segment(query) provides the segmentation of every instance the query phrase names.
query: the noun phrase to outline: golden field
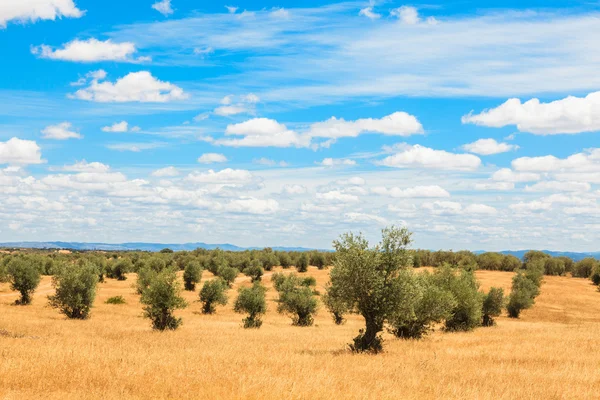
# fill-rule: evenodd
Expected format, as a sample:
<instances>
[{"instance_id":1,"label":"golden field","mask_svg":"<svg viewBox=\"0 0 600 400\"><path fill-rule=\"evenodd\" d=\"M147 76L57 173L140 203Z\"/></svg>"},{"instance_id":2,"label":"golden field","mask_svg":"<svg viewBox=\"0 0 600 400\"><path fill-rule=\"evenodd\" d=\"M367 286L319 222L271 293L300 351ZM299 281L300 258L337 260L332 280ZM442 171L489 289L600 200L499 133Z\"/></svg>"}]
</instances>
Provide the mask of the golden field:
<instances>
[{"instance_id":1,"label":"golden field","mask_svg":"<svg viewBox=\"0 0 600 400\"><path fill-rule=\"evenodd\" d=\"M46 296L52 292L49 277L44 277L31 306L12 306L17 297L6 284L0 285L0 399L146 399L159 398L182 399L338 399L600 399L600 294L588 280L560 277L546 277L535 306L524 312L520 320L498 319L498 326L467 333L435 333L421 341L401 341L386 335L386 353L378 355L353 355L345 349L362 325L361 318L352 315L344 326L336 326L322 306L312 328L291 327L290 319L275 312L275 290L269 289L269 311L260 330L245 330L240 327L243 316L232 311L236 289L229 291L230 303L211 316L201 315L197 291L183 293L191 305L178 313L185 322L177 332L153 332L148 321L141 317L142 307L134 290L135 275L130 275L126 282L110 280L100 285L91 319L71 322L47 306ZM510 290L512 273L477 271L483 290L495 285ZM311 268L308 273L318 278L318 290L323 292L329 273ZM106 305L105 299L122 294L127 301L127 305ZM247 278L238 278L236 286L249 284ZM263 282L271 288L268 272ZM204 278L209 280L212 274L204 272Z\"/></svg>"}]
</instances>

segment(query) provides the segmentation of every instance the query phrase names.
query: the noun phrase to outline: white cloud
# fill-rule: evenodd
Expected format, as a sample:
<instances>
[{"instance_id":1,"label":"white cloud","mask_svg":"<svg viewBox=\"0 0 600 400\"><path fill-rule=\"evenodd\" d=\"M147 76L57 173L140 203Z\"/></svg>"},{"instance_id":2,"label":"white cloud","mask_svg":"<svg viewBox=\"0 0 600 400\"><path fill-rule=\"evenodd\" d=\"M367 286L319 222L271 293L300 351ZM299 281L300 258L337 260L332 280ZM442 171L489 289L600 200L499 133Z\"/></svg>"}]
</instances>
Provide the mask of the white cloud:
<instances>
[{"instance_id":1,"label":"white cloud","mask_svg":"<svg viewBox=\"0 0 600 400\"><path fill-rule=\"evenodd\" d=\"M241 114L249 113L250 110L245 106L243 105L231 105L227 106L223 106L219 107L214 110L214 114L221 116L231 116Z\"/></svg>"},{"instance_id":2,"label":"white cloud","mask_svg":"<svg viewBox=\"0 0 600 400\"><path fill-rule=\"evenodd\" d=\"M231 14L235 14L239 8L237 7L229 6L225 6L225 7L228 11Z\"/></svg>"},{"instance_id":3,"label":"white cloud","mask_svg":"<svg viewBox=\"0 0 600 400\"><path fill-rule=\"evenodd\" d=\"M515 186L513 182L489 182L485 183L478 183L473 186L477 190L504 191L508 191L512 190L516 187Z\"/></svg>"},{"instance_id":4,"label":"white cloud","mask_svg":"<svg viewBox=\"0 0 600 400\"><path fill-rule=\"evenodd\" d=\"M480 167L481 161L478 157L470 154L457 154L448 152L441 150L436 150L419 145L405 145L399 152L382 160L378 164L390 167L401 168L429 168L443 170L449 170L470 171L475 170Z\"/></svg>"},{"instance_id":5,"label":"white cloud","mask_svg":"<svg viewBox=\"0 0 600 400\"><path fill-rule=\"evenodd\" d=\"M367 118L354 121L347 121L343 119L338 119L334 117L326 121L313 124L310 128L308 135L312 137L316 137L336 139L344 137L356 137L363 133L376 133L393 136L407 136L424 133L423 127L416 117L404 112L397 112L379 119Z\"/></svg>"},{"instance_id":6,"label":"white cloud","mask_svg":"<svg viewBox=\"0 0 600 400\"><path fill-rule=\"evenodd\" d=\"M401 6L401 7L394 9L389 14L397 18L402 24L409 25L417 25L423 22L417 9L411 6ZM433 17L429 17L424 21L430 25L435 25L439 22Z\"/></svg>"},{"instance_id":7,"label":"white cloud","mask_svg":"<svg viewBox=\"0 0 600 400\"><path fill-rule=\"evenodd\" d=\"M56 49L46 45L37 46L32 48L32 53L38 55L42 58L67 61L82 62L117 61L130 62L148 61L147 57L141 57L137 59L132 57L137 50L135 44L131 42L116 43L109 39L105 41L100 41L94 38L86 40L80 40L76 39L68 43L64 44L62 48Z\"/></svg>"},{"instance_id":8,"label":"white cloud","mask_svg":"<svg viewBox=\"0 0 600 400\"><path fill-rule=\"evenodd\" d=\"M470 114L462 117L462 122L497 128L515 124L519 132L526 132L539 135L573 134L596 131L600 130L600 92L594 92L583 98L570 96L566 98L548 103L542 103L535 98L523 103L517 98L510 99L496 108L486 110L479 114Z\"/></svg>"},{"instance_id":9,"label":"white cloud","mask_svg":"<svg viewBox=\"0 0 600 400\"><path fill-rule=\"evenodd\" d=\"M38 20L53 20L63 17L79 18L85 13L78 9L72 0L5 0L0 3L0 27L6 27L7 23L12 21L23 22L29 21L34 22Z\"/></svg>"},{"instance_id":10,"label":"white cloud","mask_svg":"<svg viewBox=\"0 0 600 400\"><path fill-rule=\"evenodd\" d=\"M537 181L541 179L540 175L536 173L516 172L508 168L504 168L495 172L492 176L492 180L502 182L526 182Z\"/></svg>"},{"instance_id":11,"label":"white cloud","mask_svg":"<svg viewBox=\"0 0 600 400\"><path fill-rule=\"evenodd\" d=\"M359 198L357 196L341 192L342 191L333 190L335 191L331 191L323 193L317 193L316 196L317 199L329 202L342 203L354 203L359 201Z\"/></svg>"},{"instance_id":12,"label":"white cloud","mask_svg":"<svg viewBox=\"0 0 600 400\"><path fill-rule=\"evenodd\" d=\"M157 2L152 5L152 8L159 12L164 16L168 16L174 13L174 12L171 5L171 0L162 0Z\"/></svg>"},{"instance_id":13,"label":"white cloud","mask_svg":"<svg viewBox=\"0 0 600 400\"><path fill-rule=\"evenodd\" d=\"M356 161L349 159L341 159L325 158L320 164L323 166L329 167L338 166L352 166L356 165Z\"/></svg>"},{"instance_id":14,"label":"white cloud","mask_svg":"<svg viewBox=\"0 0 600 400\"><path fill-rule=\"evenodd\" d=\"M600 172L600 148L593 148L581 153L574 154L564 159L561 159L551 155L539 157L524 157L513 160L512 165L515 170L522 171L547 172L581 173L584 172Z\"/></svg>"},{"instance_id":15,"label":"white cloud","mask_svg":"<svg viewBox=\"0 0 600 400\"><path fill-rule=\"evenodd\" d=\"M375 12L374 13L373 7L367 7L360 10L359 13L360 16L364 16L372 20L378 19L382 16L381 15Z\"/></svg>"},{"instance_id":16,"label":"white cloud","mask_svg":"<svg viewBox=\"0 0 600 400\"><path fill-rule=\"evenodd\" d=\"M167 144L159 142L151 142L149 143L119 143L106 145L106 148L117 151L126 152L126 151L131 152L141 152L145 150L150 150L163 147Z\"/></svg>"},{"instance_id":17,"label":"white cloud","mask_svg":"<svg viewBox=\"0 0 600 400\"><path fill-rule=\"evenodd\" d=\"M59 169L68 172L78 172L99 173L105 173L111 170L109 166L99 162L93 162L89 163L85 160L81 161L71 165L66 165Z\"/></svg>"},{"instance_id":18,"label":"white cloud","mask_svg":"<svg viewBox=\"0 0 600 400\"><path fill-rule=\"evenodd\" d=\"M358 177L352 177L352 178L340 180L335 183L342 186L361 186L366 184L366 182L364 178Z\"/></svg>"},{"instance_id":19,"label":"white cloud","mask_svg":"<svg viewBox=\"0 0 600 400\"><path fill-rule=\"evenodd\" d=\"M72 124L68 122L64 122L56 125L52 125L47 127L41 131L44 139L64 140L71 139L81 139L84 137L80 134L72 130Z\"/></svg>"},{"instance_id":20,"label":"white cloud","mask_svg":"<svg viewBox=\"0 0 600 400\"><path fill-rule=\"evenodd\" d=\"M288 129L285 125L281 124L274 120L265 118L256 118L240 123L227 126L226 135L242 136L242 138L217 140L215 143L221 145L236 147L289 147L293 146L298 147L307 147L310 142L310 138L304 137L293 131Z\"/></svg>"},{"instance_id":21,"label":"white cloud","mask_svg":"<svg viewBox=\"0 0 600 400\"><path fill-rule=\"evenodd\" d=\"M381 225L388 225L389 221L382 217L376 215L363 213L351 212L344 214L345 218L353 222L368 223L376 222Z\"/></svg>"},{"instance_id":22,"label":"white cloud","mask_svg":"<svg viewBox=\"0 0 600 400\"><path fill-rule=\"evenodd\" d=\"M225 208L228 211L238 213L244 213L260 215L272 214L277 212L279 208L279 204L276 200L270 199L259 199L250 197L234 200L233 200L226 205Z\"/></svg>"},{"instance_id":23,"label":"white cloud","mask_svg":"<svg viewBox=\"0 0 600 400\"><path fill-rule=\"evenodd\" d=\"M487 205L481 204L469 204L464 210L464 214L469 215L494 215L498 213L497 209L493 207Z\"/></svg>"},{"instance_id":24,"label":"white cloud","mask_svg":"<svg viewBox=\"0 0 600 400\"><path fill-rule=\"evenodd\" d=\"M221 106L215 109L213 113L220 116L231 116L241 114L254 114L256 105L260 100L260 98L254 94L250 93L250 94L239 96L229 95L224 97L221 101Z\"/></svg>"},{"instance_id":25,"label":"white cloud","mask_svg":"<svg viewBox=\"0 0 600 400\"><path fill-rule=\"evenodd\" d=\"M179 175L179 173L178 169L172 166L167 167L163 168L153 171L151 175L155 177L174 177Z\"/></svg>"},{"instance_id":26,"label":"white cloud","mask_svg":"<svg viewBox=\"0 0 600 400\"><path fill-rule=\"evenodd\" d=\"M102 128L102 131L106 132L121 133L130 132L128 131L135 132L139 132L140 128L136 126L129 128L129 125L127 121L121 121L123 122L116 123L111 126L106 126Z\"/></svg>"},{"instance_id":27,"label":"white cloud","mask_svg":"<svg viewBox=\"0 0 600 400\"><path fill-rule=\"evenodd\" d=\"M445 198L450 197L450 193L444 189L438 186L418 186L403 189L398 187L389 188L383 187L376 187L371 189L371 192L375 194L397 198Z\"/></svg>"},{"instance_id":28,"label":"white cloud","mask_svg":"<svg viewBox=\"0 0 600 400\"><path fill-rule=\"evenodd\" d=\"M214 53L214 48L213 48L209 46L207 47L198 47L193 49L194 54L197 55L204 57L208 56L210 54Z\"/></svg>"},{"instance_id":29,"label":"white cloud","mask_svg":"<svg viewBox=\"0 0 600 400\"><path fill-rule=\"evenodd\" d=\"M183 100L189 97L181 88L169 82L163 82L153 77L149 71L141 71L140 72L130 73L124 77L119 79L114 83L107 81L101 81L106 77L92 77L91 83L87 88L78 90L75 94L71 95L71 97L83 100L99 102L153 102L162 103L177 100Z\"/></svg>"},{"instance_id":30,"label":"white cloud","mask_svg":"<svg viewBox=\"0 0 600 400\"><path fill-rule=\"evenodd\" d=\"M0 142L0 164L19 165L25 165L40 164L44 162L41 158L41 150L35 141L24 140L14 137L5 142Z\"/></svg>"},{"instance_id":31,"label":"white cloud","mask_svg":"<svg viewBox=\"0 0 600 400\"><path fill-rule=\"evenodd\" d=\"M554 191L563 192L585 192L591 190L591 185L586 182L568 182L548 181L543 182L539 182L531 186L526 186L524 191L531 192L556 192Z\"/></svg>"},{"instance_id":32,"label":"white cloud","mask_svg":"<svg viewBox=\"0 0 600 400\"><path fill-rule=\"evenodd\" d=\"M270 13L270 16L274 18L285 19L289 19L291 16L290 12L287 10L283 8L279 8L274 10Z\"/></svg>"},{"instance_id":33,"label":"white cloud","mask_svg":"<svg viewBox=\"0 0 600 400\"><path fill-rule=\"evenodd\" d=\"M552 209L552 204L544 202L537 200L527 202L520 202L516 204L512 204L508 207L513 210L519 212L527 212L546 211Z\"/></svg>"},{"instance_id":34,"label":"white cloud","mask_svg":"<svg viewBox=\"0 0 600 400\"><path fill-rule=\"evenodd\" d=\"M449 201L436 201L422 204L422 208L430 211L434 215L444 216L461 215L494 215L499 212L493 207L483 204L471 204L464 208L460 203Z\"/></svg>"},{"instance_id":35,"label":"white cloud","mask_svg":"<svg viewBox=\"0 0 600 400\"><path fill-rule=\"evenodd\" d=\"M293 184L291 185L284 185L282 192L289 195L296 195L303 194L307 193L307 189L306 187L302 185Z\"/></svg>"},{"instance_id":36,"label":"white cloud","mask_svg":"<svg viewBox=\"0 0 600 400\"><path fill-rule=\"evenodd\" d=\"M248 170L238 170L229 168L216 172L212 170L202 173L195 172L188 175L186 179L189 181L197 183L214 183L218 184L245 183L252 181L253 176Z\"/></svg>"},{"instance_id":37,"label":"white cloud","mask_svg":"<svg viewBox=\"0 0 600 400\"><path fill-rule=\"evenodd\" d=\"M214 153L205 153L198 158L198 162L203 164L222 163L223 163L228 161L227 157L222 154Z\"/></svg>"},{"instance_id":38,"label":"white cloud","mask_svg":"<svg viewBox=\"0 0 600 400\"><path fill-rule=\"evenodd\" d=\"M253 164L254 163L259 165L272 166L288 167L290 165L285 161L277 161L263 157L263 158L253 160Z\"/></svg>"},{"instance_id":39,"label":"white cloud","mask_svg":"<svg viewBox=\"0 0 600 400\"><path fill-rule=\"evenodd\" d=\"M500 143L493 139L480 139L472 143L461 146L464 150L469 152L481 155L492 155L507 152L518 149L520 146L504 143Z\"/></svg>"}]
</instances>

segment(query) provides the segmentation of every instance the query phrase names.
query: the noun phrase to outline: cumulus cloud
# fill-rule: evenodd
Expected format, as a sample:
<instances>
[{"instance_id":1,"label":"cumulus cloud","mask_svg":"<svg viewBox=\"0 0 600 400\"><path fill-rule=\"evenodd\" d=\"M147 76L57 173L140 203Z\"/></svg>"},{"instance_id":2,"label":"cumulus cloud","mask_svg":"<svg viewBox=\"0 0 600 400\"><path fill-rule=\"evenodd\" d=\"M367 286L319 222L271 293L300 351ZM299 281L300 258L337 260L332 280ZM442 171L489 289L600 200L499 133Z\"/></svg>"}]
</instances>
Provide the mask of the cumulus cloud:
<instances>
[{"instance_id":1,"label":"cumulus cloud","mask_svg":"<svg viewBox=\"0 0 600 400\"><path fill-rule=\"evenodd\" d=\"M461 147L466 151L477 154L482 155L491 155L517 150L520 146L504 143L500 143L493 139L480 139L472 143L466 144Z\"/></svg>"},{"instance_id":2,"label":"cumulus cloud","mask_svg":"<svg viewBox=\"0 0 600 400\"><path fill-rule=\"evenodd\" d=\"M81 139L84 137L82 135L72 129L72 124L68 122L64 122L56 125L50 125L41 131L43 139L63 140L74 139Z\"/></svg>"},{"instance_id":3,"label":"cumulus cloud","mask_svg":"<svg viewBox=\"0 0 600 400\"><path fill-rule=\"evenodd\" d=\"M416 7L408 6L401 6L401 7L394 9L390 13L391 16L397 17L400 23L407 25L417 25L423 22ZM426 24L434 25L438 23L436 19L432 17L428 17L425 21Z\"/></svg>"},{"instance_id":4,"label":"cumulus cloud","mask_svg":"<svg viewBox=\"0 0 600 400\"><path fill-rule=\"evenodd\" d=\"M477 190L488 191L486 190L493 191L507 191L512 190L515 188L515 184L512 182L487 182L483 183L478 183L473 186Z\"/></svg>"},{"instance_id":5,"label":"cumulus cloud","mask_svg":"<svg viewBox=\"0 0 600 400\"><path fill-rule=\"evenodd\" d=\"M225 208L228 211L238 213L245 213L261 215L270 214L277 212L279 208L279 204L276 200L270 199L259 199L252 197L245 198L233 200L226 205Z\"/></svg>"},{"instance_id":6,"label":"cumulus cloud","mask_svg":"<svg viewBox=\"0 0 600 400\"><path fill-rule=\"evenodd\" d=\"M12 21L21 22L25 22L29 21L34 22L38 20L53 20L63 17L78 18L83 16L84 12L78 9L72 0L7 0L0 3L0 28L6 27L7 23Z\"/></svg>"},{"instance_id":7,"label":"cumulus cloud","mask_svg":"<svg viewBox=\"0 0 600 400\"><path fill-rule=\"evenodd\" d=\"M151 175L155 177L174 177L179 175L179 170L172 166L171 166L159 169L152 172Z\"/></svg>"},{"instance_id":8,"label":"cumulus cloud","mask_svg":"<svg viewBox=\"0 0 600 400\"><path fill-rule=\"evenodd\" d=\"M57 60L80 62L93 62L110 61L133 62L149 61L147 57L134 58L133 56L137 51L135 44L131 42L126 42L116 43L109 39L105 41L100 41L94 38L86 40L80 40L76 39L63 45L62 48L55 49L50 46L45 45L37 46L32 48L32 53L42 58Z\"/></svg>"},{"instance_id":9,"label":"cumulus cloud","mask_svg":"<svg viewBox=\"0 0 600 400\"><path fill-rule=\"evenodd\" d=\"M496 108L485 110L479 114L472 114L464 115L461 122L497 128L511 125L515 125L519 131L540 135L573 134L596 131L600 130L600 92L594 92L583 98L570 96L566 98L547 103L542 103L536 97L522 104L520 99L512 98Z\"/></svg>"},{"instance_id":10,"label":"cumulus cloud","mask_svg":"<svg viewBox=\"0 0 600 400\"><path fill-rule=\"evenodd\" d=\"M253 114L255 111L255 106L261 99L253 93L241 96L228 95L221 100L221 106L212 111L215 115L227 117L242 114Z\"/></svg>"},{"instance_id":11,"label":"cumulus cloud","mask_svg":"<svg viewBox=\"0 0 600 400\"><path fill-rule=\"evenodd\" d=\"M591 190L591 185L586 182L570 182L548 181L540 182L533 185L524 187L526 192L586 192Z\"/></svg>"},{"instance_id":12,"label":"cumulus cloud","mask_svg":"<svg viewBox=\"0 0 600 400\"><path fill-rule=\"evenodd\" d=\"M302 185L293 184L291 185L284 185L282 192L282 193L290 195L298 195L307 193L307 189L306 187Z\"/></svg>"},{"instance_id":13,"label":"cumulus cloud","mask_svg":"<svg viewBox=\"0 0 600 400\"><path fill-rule=\"evenodd\" d=\"M174 12L171 5L171 0L162 0L157 2L152 5L152 8L159 12L164 16L168 16L174 13Z\"/></svg>"},{"instance_id":14,"label":"cumulus cloud","mask_svg":"<svg viewBox=\"0 0 600 400\"><path fill-rule=\"evenodd\" d=\"M450 197L450 193L439 186L419 186L407 188L392 187L394 188L378 187L372 188L371 192L375 194L397 198L445 198Z\"/></svg>"},{"instance_id":15,"label":"cumulus cloud","mask_svg":"<svg viewBox=\"0 0 600 400\"><path fill-rule=\"evenodd\" d=\"M127 121L123 121L114 124L110 126L106 126L102 128L102 131L107 132L119 133L134 132L138 132L142 129L137 126L134 126L130 128L128 123Z\"/></svg>"},{"instance_id":16,"label":"cumulus cloud","mask_svg":"<svg viewBox=\"0 0 600 400\"><path fill-rule=\"evenodd\" d=\"M436 201L422 204L422 208L427 210L434 215L444 216L447 215L465 215L469 216L474 215L494 215L498 213L496 208L483 204L471 204L464 208L459 202L443 201Z\"/></svg>"},{"instance_id":17,"label":"cumulus cloud","mask_svg":"<svg viewBox=\"0 0 600 400\"><path fill-rule=\"evenodd\" d=\"M277 161L267 158L263 157L263 158L253 160L253 163L260 165L269 166L276 166L285 167L290 166L288 165L290 164L285 161Z\"/></svg>"},{"instance_id":18,"label":"cumulus cloud","mask_svg":"<svg viewBox=\"0 0 600 400\"><path fill-rule=\"evenodd\" d=\"M317 193L316 198L327 202L342 203L354 203L359 201L358 197L354 195L342 192L337 190L327 192L323 193Z\"/></svg>"},{"instance_id":19,"label":"cumulus cloud","mask_svg":"<svg viewBox=\"0 0 600 400\"><path fill-rule=\"evenodd\" d=\"M0 164L6 164L19 166L20 165L27 165L40 164L44 162L41 158L41 150L35 141L24 140L14 137L5 142L0 142Z\"/></svg>"},{"instance_id":20,"label":"cumulus cloud","mask_svg":"<svg viewBox=\"0 0 600 400\"><path fill-rule=\"evenodd\" d=\"M370 223L375 222L382 226L388 224L388 220L382 217L376 215L364 213L351 212L344 214L344 217L351 222Z\"/></svg>"},{"instance_id":21,"label":"cumulus cloud","mask_svg":"<svg viewBox=\"0 0 600 400\"><path fill-rule=\"evenodd\" d=\"M458 154L452 153L442 150L436 150L419 145L406 145L396 148L401 150L393 155L387 157L379 162L378 164L390 167L399 168L427 168L443 170L472 171L480 167L481 161L478 157L470 154Z\"/></svg>"},{"instance_id":22,"label":"cumulus cloud","mask_svg":"<svg viewBox=\"0 0 600 400\"><path fill-rule=\"evenodd\" d=\"M100 173L104 173L108 172L111 168L107 165L99 162L93 162L89 163L85 160L83 160L71 165L66 165L59 169L62 171L71 172L77 172Z\"/></svg>"},{"instance_id":23,"label":"cumulus cloud","mask_svg":"<svg viewBox=\"0 0 600 400\"><path fill-rule=\"evenodd\" d=\"M141 152L145 150L150 150L166 146L166 143L158 142L150 142L148 143L122 143L110 144L106 145L106 148L117 151L126 152Z\"/></svg>"},{"instance_id":24,"label":"cumulus cloud","mask_svg":"<svg viewBox=\"0 0 600 400\"><path fill-rule=\"evenodd\" d=\"M198 158L198 162L203 164L222 163L223 163L228 161L227 157L222 154L214 153L205 153Z\"/></svg>"},{"instance_id":25,"label":"cumulus cloud","mask_svg":"<svg viewBox=\"0 0 600 400\"><path fill-rule=\"evenodd\" d=\"M109 81L104 81L106 75L102 76L93 76L87 88L81 89L74 93L70 97L88 101L101 102L150 102L163 103L171 101L187 99L190 96L179 87L169 82L163 82L153 77L149 71L141 71L139 72L131 73L113 83Z\"/></svg>"},{"instance_id":26,"label":"cumulus cloud","mask_svg":"<svg viewBox=\"0 0 600 400\"><path fill-rule=\"evenodd\" d=\"M379 119L367 118L354 121L347 121L341 118L333 117L326 121L313 124L310 128L308 135L312 137L319 137L323 138L336 139L344 137L356 137L364 133L375 133L393 136L407 136L424 133L423 128L421 124L416 117L404 112L397 112Z\"/></svg>"},{"instance_id":27,"label":"cumulus cloud","mask_svg":"<svg viewBox=\"0 0 600 400\"><path fill-rule=\"evenodd\" d=\"M189 181L197 183L213 183L218 184L245 183L250 181L253 179L253 175L247 170L239 170L228 168L217 172L213 170L211 170L202 173L194 172L188 175L186 179Z\"/></svg>"},{"instance_id":28,"label":"cumulus cloud","mask_svg":"<svg viewBox=\"0 0 600 400\"><path fill-rule=\"evenodd\" d=\"M515 170L522 171L547 172L562 172L571 173L594 172L600 172L600 149L595 148L593 149L587 149L585 152L574 154L564 159L559 158L551 155L539 157L524 157L513 160L512 165Z\"/></svg>"},{"instance_id":29,"label":"cumulus cloud","mask_svg":"<svg viewBox=\"0 0 600 400\"><path fill-rule=\"evenodd\" d=\"M492 176L492 180L502 182L526 182L537 181L541 179L540 175L536 173L520 172L516 172L508 168L502 168L494 173Z\"/></svg>"},{"instance_id":30,"label":"cumulus cloud","mask_svg":"<svg viewBox=\"0 0 600 400\"><path fill-rule=\"evenodd\" d=\"M288 129L285 125L281 124L274 120L265 118L256 118L238 124L234 124L227 126L225 135L230 136L241 136L241 138L215 140L215 144L227 146L238 147L307 147L310 143L310 138L304 137L293 131Z\"/></svg>"},{"instance_id":31,"label":"cumulus cloud","mask_svg":"<svg viewBox=\"0 0 600 400\"><path fill-rule=\"evenodd\" d=\"M544 202L537 200L527 202L520 202L516 204L510 204L509 208L517 212L536 212L549 210L553 207L551 203Z\"/></svg>"}]
</instances>

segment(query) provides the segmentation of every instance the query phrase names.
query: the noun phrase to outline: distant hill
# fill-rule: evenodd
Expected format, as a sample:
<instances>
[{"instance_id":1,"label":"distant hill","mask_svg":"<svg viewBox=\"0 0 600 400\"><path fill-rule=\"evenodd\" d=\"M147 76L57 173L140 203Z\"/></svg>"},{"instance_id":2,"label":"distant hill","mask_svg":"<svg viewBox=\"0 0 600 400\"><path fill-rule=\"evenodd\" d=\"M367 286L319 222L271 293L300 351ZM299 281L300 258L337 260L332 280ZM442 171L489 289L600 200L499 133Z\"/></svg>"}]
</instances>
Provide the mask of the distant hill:
<instances>
[{"instance_id":1,"label":"distant hill","mask_svg":"<svg viewBox=\"0 0 600 400\"><path fill-rule=\"evenodd\" d=\"M579 261L585 258L591 257L595 258L600 259L600 252L563 252L557 251L543 250L541 251L554 257L558 257L565 256L570 258L575 261ZM507 255L512 255L522 260L524 256L529 250L521 250L515 251L508 250L504 251L498 252ZM484 253L484 251L478 251L477 254Z\"/></svg>"},{"instance_id":2,"label":"distant hill","mask_svg":"<svg viewBox=\"0 0 600 400\"><path fill-rule=\"evenodd\" d=\"M173 244L153 243L147 243L137 242L116 244L98 243L68 242L13 242L9 243L0 243L0 248L17 248L40 249L58 249L81 250L123 251L135 251L133 250L156 252L166 248L176 251L191 251L200 248L210 250L218 248L229 251L241 251L255 249L263 249L261 248L245 248L229 244L208 244L199 242L197 243ZM271 247L276 251L311 251L312 249L297 247Z\"/></svg>"}]
</instances>

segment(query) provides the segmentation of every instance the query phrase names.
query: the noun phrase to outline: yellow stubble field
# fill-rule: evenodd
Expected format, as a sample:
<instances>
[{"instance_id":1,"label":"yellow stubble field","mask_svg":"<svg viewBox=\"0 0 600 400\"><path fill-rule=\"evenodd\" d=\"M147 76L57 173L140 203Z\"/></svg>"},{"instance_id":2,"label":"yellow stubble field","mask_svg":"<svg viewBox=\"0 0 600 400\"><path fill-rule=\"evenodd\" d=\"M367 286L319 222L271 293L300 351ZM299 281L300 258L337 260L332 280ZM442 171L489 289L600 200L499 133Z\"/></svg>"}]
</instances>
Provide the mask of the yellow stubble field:
<instances>
[{"instance_id":1,"label":"yellow stubble field","mask_svg":"<svg viewBox=\"0 0 600 400\"><path fill-rule=\"evenodd\" d=\"M264 281L268 288L269 310L259 331L241 329L242 316L233 312L233 300L240 285L249 285L247 278L240 277L230 292L230 304L219 308L216 315L202 315L197 291L184 293L190 307L177 313L185 322L178 331L163 333L152 331L149 321L142 318L142 307L134 290L135 274L123 282L111 280L100 284L91 320L71 322L47 305L46 297L52 290L49 277L44 277L30 306L12 306L17 297L6 284L0 284L0 399L339 399L600 399L600 292L587 280L562 277L546 277L535 306L515 321L501 316L496 327L479 329L468 333L435 333L420 341L400 341L386 334L385 353L378 355L353 355L347 349L347 345L362 326L361 318L352 315L343 326L336 326L322 305L312 328L292 327L290 319L276 313L275 293L267 273ZM512 273L478 271L477 276L486 291L491 285L510 289ZM310 268L308 274L316 277L319 291L324 292L329 272ZM127 305L106 305L104 300L117 294L125 297ZM211 279L211 273L204 272L204 279Z\"/></svg>"}]
</instances>

